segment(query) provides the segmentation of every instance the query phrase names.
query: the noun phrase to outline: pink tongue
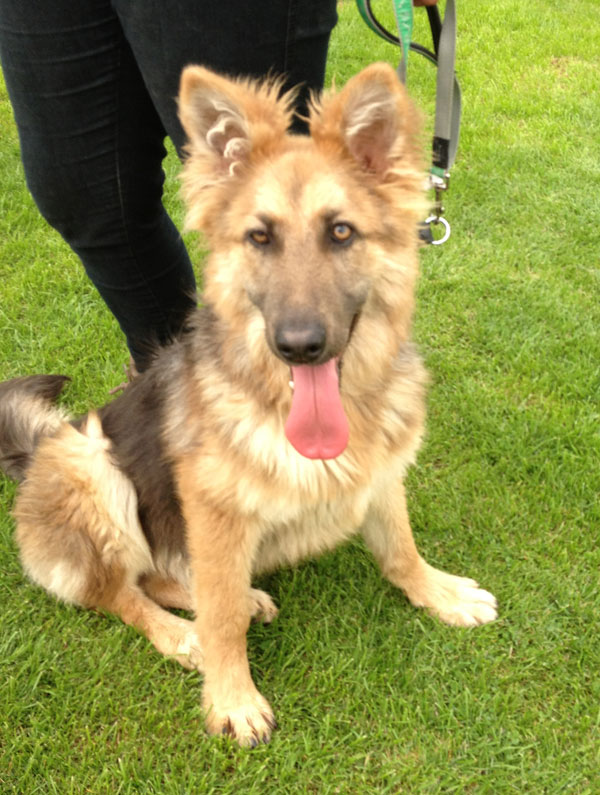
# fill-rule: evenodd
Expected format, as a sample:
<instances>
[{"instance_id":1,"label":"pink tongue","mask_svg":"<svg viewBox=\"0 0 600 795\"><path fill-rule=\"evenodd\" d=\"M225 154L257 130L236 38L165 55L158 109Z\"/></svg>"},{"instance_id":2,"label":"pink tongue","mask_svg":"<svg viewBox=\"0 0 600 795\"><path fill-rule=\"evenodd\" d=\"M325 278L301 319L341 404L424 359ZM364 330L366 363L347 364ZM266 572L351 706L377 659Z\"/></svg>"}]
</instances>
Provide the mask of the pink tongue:
<instances>
[{"instance_id":1,"label":"pink tongue","mask_svg":"<svg viewBox=\"0 0 600 795\"><path fill-rule=\"evenodd\" d=\"M303 365L292 367L294 386L292 405L285 427L285 433L288 440L299 453L310 459L330 459L339 456L345 449L348 443L349 433L348 423L341 403L336 360L332 359L322 365Z\"/></svg>"}]
</instances>

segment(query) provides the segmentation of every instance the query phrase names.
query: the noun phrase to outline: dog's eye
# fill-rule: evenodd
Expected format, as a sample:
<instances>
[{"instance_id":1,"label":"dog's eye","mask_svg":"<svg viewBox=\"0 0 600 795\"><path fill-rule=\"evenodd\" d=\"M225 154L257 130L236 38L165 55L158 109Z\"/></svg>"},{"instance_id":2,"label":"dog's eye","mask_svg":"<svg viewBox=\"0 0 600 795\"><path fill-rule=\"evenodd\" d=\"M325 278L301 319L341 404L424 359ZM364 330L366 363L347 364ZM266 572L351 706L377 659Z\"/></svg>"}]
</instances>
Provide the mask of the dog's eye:
<instances>
[{"instance_id":1,"label":"dog's eye","mask_svg":"<svg viewBox=\"0 0 600 795\"><path fill-rule=\"evenodd\" d=\"M251 230L247 236L250 242L259 247L262 247L267 245L271 242L271 238L268 232L261 230Z\"/></svg>"},{"instance_id":2,"label":"dog's eye","mask_svg":"<svg viewBox=\"0 0 600 795\"><path fill-rule=\"evenodd\" d=\"M347 243L354 237L354 229L347 223L337 223L330 228L330 235L333 241L340 244Z\"/></svg>"}]
</instances>

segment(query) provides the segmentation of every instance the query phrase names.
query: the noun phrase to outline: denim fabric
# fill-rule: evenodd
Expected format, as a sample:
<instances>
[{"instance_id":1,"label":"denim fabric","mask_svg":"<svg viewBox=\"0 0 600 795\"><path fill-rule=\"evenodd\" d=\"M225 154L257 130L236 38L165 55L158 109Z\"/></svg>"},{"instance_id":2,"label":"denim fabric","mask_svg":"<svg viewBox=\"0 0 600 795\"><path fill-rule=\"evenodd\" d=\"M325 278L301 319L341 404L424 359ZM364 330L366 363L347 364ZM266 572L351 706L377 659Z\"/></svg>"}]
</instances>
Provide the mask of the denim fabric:
<instances>
[{"instance_id":1,"label":"denim fabric","mask_svg":"<svg viewBox=\"0 0 600 795\"><path fill-rule=\"evenodd\" d=\"M322 87L329 34L336 21L335 0L225 0L216 3L197 0L7 0L0 0L0 58L17 125L28 186L43 216L58 231L80 257L87 273L121 326L139 370L146 366L149 344L162 342L177 333L194 302L195 282L188 254L162 203L164 140L168 134L180 153L184 138L176 113L176 98L181 68L190 63L200 63L224 73L257 76L286 73L288 86L304 83L298 109L303 112L308 91Z\"/></svg>"}]
</instances>

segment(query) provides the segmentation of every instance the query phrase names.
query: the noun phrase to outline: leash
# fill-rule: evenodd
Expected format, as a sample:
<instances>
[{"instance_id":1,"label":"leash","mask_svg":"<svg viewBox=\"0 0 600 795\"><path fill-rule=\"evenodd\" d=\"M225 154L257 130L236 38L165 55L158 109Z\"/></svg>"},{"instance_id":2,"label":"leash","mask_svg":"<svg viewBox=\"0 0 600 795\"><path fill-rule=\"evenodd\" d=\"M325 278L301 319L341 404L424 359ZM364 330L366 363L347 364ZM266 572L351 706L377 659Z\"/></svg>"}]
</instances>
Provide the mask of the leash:
<instances>
[{"instance_id":1,"label":"leash","mask_svg":"<svg viewBox=\"0 0 600 795\"><path fill-rule=\"evenodd\" d=\"M412 41L413 19L413 0L392 0L398 31L397 36L386 29L376 17L371 6L371 0L356 0L360 15L369 28L387 41L401 47L402 56L398 67L398 76L406 84L408 55L411 49L437 66L434 136L432 146L432 163L429 175L429 184L435 195L431 213L421 226L420 235L423 242L439 246L447 241L451 233L451 227L444 215L445 209L442 203L443 194L448 190L450 182L450 169L454 162L458 146L461 112L461 91L455 72L456 34L456 15L455 0L447 0L443 23L437 5L426 7L433 43L433 51ZM433 227L442 225L442 237L434 238Z\"/></svg>"}]
</instances>

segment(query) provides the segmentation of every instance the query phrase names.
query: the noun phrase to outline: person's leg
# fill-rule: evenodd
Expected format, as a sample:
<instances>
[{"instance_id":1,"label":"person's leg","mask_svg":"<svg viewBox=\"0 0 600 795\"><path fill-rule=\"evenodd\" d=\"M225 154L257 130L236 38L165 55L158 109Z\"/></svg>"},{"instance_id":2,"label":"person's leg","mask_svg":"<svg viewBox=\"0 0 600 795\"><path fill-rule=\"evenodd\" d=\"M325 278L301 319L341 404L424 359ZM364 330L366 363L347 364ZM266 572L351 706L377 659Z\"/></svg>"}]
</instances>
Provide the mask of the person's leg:
<instances>
[{"instance_id":1,"label":"person's leg","mask_svg":"<svg viewBox=\"0 0 600 795\"><path fill-rule=\"evenodd\" d=\"M36 3L34 14L28 4L0 0L0 51L4 75L17 122L27 183L43 216L57 229L80 257L87 272L122 327L139 370L147 366L150 345L176 335L194 302L195 283L189 258L180 237L162 205L164 131L109 0L50 0Z\"/></svg>"},{"instance_id":2,"label":"person's leg","mask_svg":"<svg viewBox=\"0 0 600 795\"><path fill-rule=\"evenodd\" d=\"M299 107L302 113L308 92L322 87L329 33L336 21L335 0L268 0L211 4L190 0L47 0L37 3L34 16L26 5L0 0L0 55L17 122L28 184L42 213L81 257L87 272L122 327L139 370L147 366L149 345L176 334L193 303L194 279L188 255L161 202L163 143L165 128L181 153L184 139L177 117L176 97L181 69L190 62L201 63L223 72L261 77L269 72L287 74L287 85L305 84Z\"/></svg>"},{"instance_id":3,"label":"person's leg","mask_svg":"<svg viewBox=\"0 0 600 795\"><path fill-rule=\"evenodd\" d=\"M184 66L195 63L231 76L242 75L260 78L270 74L286 76L285 88L302 85L297 107L300 114L306 114L306 104L310 91L321 91L323 84L329 37L336 20L336 0L231 0L227 2L209 3L196 0L114 0L114 5L156 108L168 133L181 155L185 138L177 117L177 97L180 74ZM305 132L304 124L298 119L293 127L296 132Z\"/></svg>"}]
</instances>

